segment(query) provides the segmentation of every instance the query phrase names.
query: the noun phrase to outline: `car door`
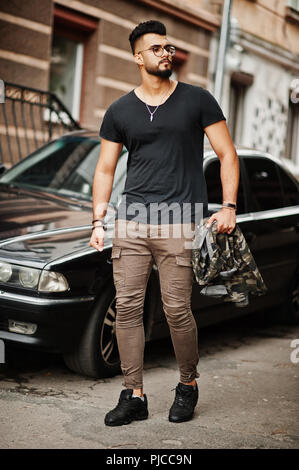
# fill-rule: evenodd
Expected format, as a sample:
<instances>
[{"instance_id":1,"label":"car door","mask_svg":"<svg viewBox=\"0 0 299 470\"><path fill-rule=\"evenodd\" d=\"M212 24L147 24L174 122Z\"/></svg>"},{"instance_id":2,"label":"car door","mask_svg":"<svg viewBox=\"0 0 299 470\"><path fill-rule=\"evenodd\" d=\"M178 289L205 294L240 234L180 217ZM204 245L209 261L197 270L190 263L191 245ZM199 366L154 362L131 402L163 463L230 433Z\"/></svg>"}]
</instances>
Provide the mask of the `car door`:
<instances>
[{"instance_id":1,"label":"car door","mask_svg":"<svg viewBox=\"0 0 299 470\"><path fill-rule=\"evenodd\" d=\"M298 184L281 166L275 159L259 156L254 155L244 155L242 159L244 167L245 181L248 193L248 210L252 216L250 235L254 257L268 288L269 292L265 300L269 304L277 305L283 302L287 293L298 263L299 247L298 221L299 215Z\"/></svg>"}]
</instances>

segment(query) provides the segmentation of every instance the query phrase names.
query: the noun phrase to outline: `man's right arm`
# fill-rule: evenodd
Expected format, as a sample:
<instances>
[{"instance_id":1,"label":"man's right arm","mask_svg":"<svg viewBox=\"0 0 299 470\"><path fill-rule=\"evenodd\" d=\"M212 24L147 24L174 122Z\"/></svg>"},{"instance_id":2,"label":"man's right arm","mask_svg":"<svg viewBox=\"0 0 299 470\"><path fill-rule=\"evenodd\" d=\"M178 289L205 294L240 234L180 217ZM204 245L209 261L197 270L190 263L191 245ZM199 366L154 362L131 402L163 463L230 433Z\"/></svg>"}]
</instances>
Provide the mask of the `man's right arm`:
<instances>
[{"instance_id":1,"label":"man's right arm","mask_svg":"<svg viewBox=\"0 0 299 470\"><path fill-rule=\"evenodd\" d=\"M108 205L111 195L113 185L114 175L118 159L124 145L121 143L111 141L101 138L101 147L99 159L95 170L92 195L93 199L93 219L103 219L106 214ZM90 242L90 246L92 246L99 251L103 251L104 239L104 231L100 226L92 231Z\"/></svg>"}]
</instances>

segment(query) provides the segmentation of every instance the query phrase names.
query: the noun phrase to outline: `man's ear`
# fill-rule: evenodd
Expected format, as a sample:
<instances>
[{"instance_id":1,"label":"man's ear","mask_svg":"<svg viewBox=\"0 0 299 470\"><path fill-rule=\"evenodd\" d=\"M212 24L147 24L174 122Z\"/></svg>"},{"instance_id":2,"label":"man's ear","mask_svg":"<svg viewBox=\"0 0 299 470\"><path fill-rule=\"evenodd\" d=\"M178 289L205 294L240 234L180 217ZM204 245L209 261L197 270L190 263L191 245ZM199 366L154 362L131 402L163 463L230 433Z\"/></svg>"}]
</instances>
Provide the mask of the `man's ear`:
<instances>
[{"instance_id":1,"label":"man's ear","mask_svg":"<svg viewBox=\"0 0 299 470\"><path fill-rule=\"evenodd\" d=\"M141 55L140 54L136 54L132 57L134 57L134 60L137 65L143 65L143 59Z\"/></svg>"}]
</instances>

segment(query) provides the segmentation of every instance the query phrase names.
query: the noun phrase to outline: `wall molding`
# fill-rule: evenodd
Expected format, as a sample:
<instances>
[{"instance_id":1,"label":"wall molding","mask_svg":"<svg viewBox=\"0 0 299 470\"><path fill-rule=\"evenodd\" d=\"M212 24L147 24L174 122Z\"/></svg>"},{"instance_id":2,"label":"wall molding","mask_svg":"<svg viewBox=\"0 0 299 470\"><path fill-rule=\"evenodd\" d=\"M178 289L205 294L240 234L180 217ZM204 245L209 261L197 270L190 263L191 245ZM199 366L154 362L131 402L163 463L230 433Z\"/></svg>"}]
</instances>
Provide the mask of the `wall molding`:
<instances>
[{"instance_id":1,"label":"wall molding","mask_svg":"<svg viewBox=\"0 0 299 470\"><path fill-rule=\"evenodd\" d=\"M52 31L52 30L51 26L48 26L44 24L40 23L21 17L2 12L0 12L0 20L20 26L32 30L36 31L43 34L50 35Z\"/></svg>"},{"instance_id":2,"label":"wall molding","mask_svg":"<svg viewBox=\"0 0 299 470\"><path fill-rule=\"evenodd\" d=\"M45 60L40 59L30 56L6 50L0 49L0 58L14 62L23 64L32 67L47 71L49 68L49 62Z\"/></svg>"}]
</instances>

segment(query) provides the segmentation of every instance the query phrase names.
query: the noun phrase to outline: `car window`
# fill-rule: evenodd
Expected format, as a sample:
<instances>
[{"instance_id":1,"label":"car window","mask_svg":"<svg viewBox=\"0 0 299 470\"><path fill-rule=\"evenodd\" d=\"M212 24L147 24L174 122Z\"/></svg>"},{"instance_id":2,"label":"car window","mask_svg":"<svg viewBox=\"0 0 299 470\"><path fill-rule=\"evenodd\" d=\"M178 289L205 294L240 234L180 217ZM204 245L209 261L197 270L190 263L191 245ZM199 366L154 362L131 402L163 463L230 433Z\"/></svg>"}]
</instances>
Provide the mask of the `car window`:
<instances>
[{"instance_id":1,"label":"car window","mask_svg":"<svg viewBox=\"0 0 299 470\"><path fill-rule=\"evenodd\" d=\"M284 201L286 206L288 206L299 205L299 183L295 182L292 177L288 175L284 169L280 167L277 167L280 179L282 186L284 197Z\"/></svg>"},{"instance_id":2,"label":"car window","mask_svg":"<svg viewBox=\"0 0 299 470\"><path fill-rule=\"evenodd\" d=\"M247 174L250 191L250 210L257 211L269 210L283 207L284 203L282 190L276 164L269 159L256 157L244 157L244 162Z\"/></svg>"},{"instance_id":3,"label":"car window","mask_svg":"<svg viewBox=\"0 0 299 470\"><path fill-rule=\"evenodd\" d=\"M222 188L220 176L220 162L218 158L212 160L207 166L205 170L205 177L207 186L208 196L208 202L211 204L222 204ZM240 214L245 212L244 191L241 170L240 172L240 176L238 193L237 200L237 213Z\"/></svg>"},{"instance_id":4,"label":"car window","mask_svg":"<svg viewBox=\"0 0 299 470\"><path fill-rule=\"evenodd\" d=\"M31 189L40 189L49 192L78 197L92 200L92 186L94 174L100 151L100 141L95 139L73 136L69 138L64 138L56 140L36 151L10 170L0 179L0 183L10 183ZM110 203L117 204L120 194L123 190L126 174L126 160L127 154L125 151L120 157L116 169Z\"/></svg>"}]
</instances>

